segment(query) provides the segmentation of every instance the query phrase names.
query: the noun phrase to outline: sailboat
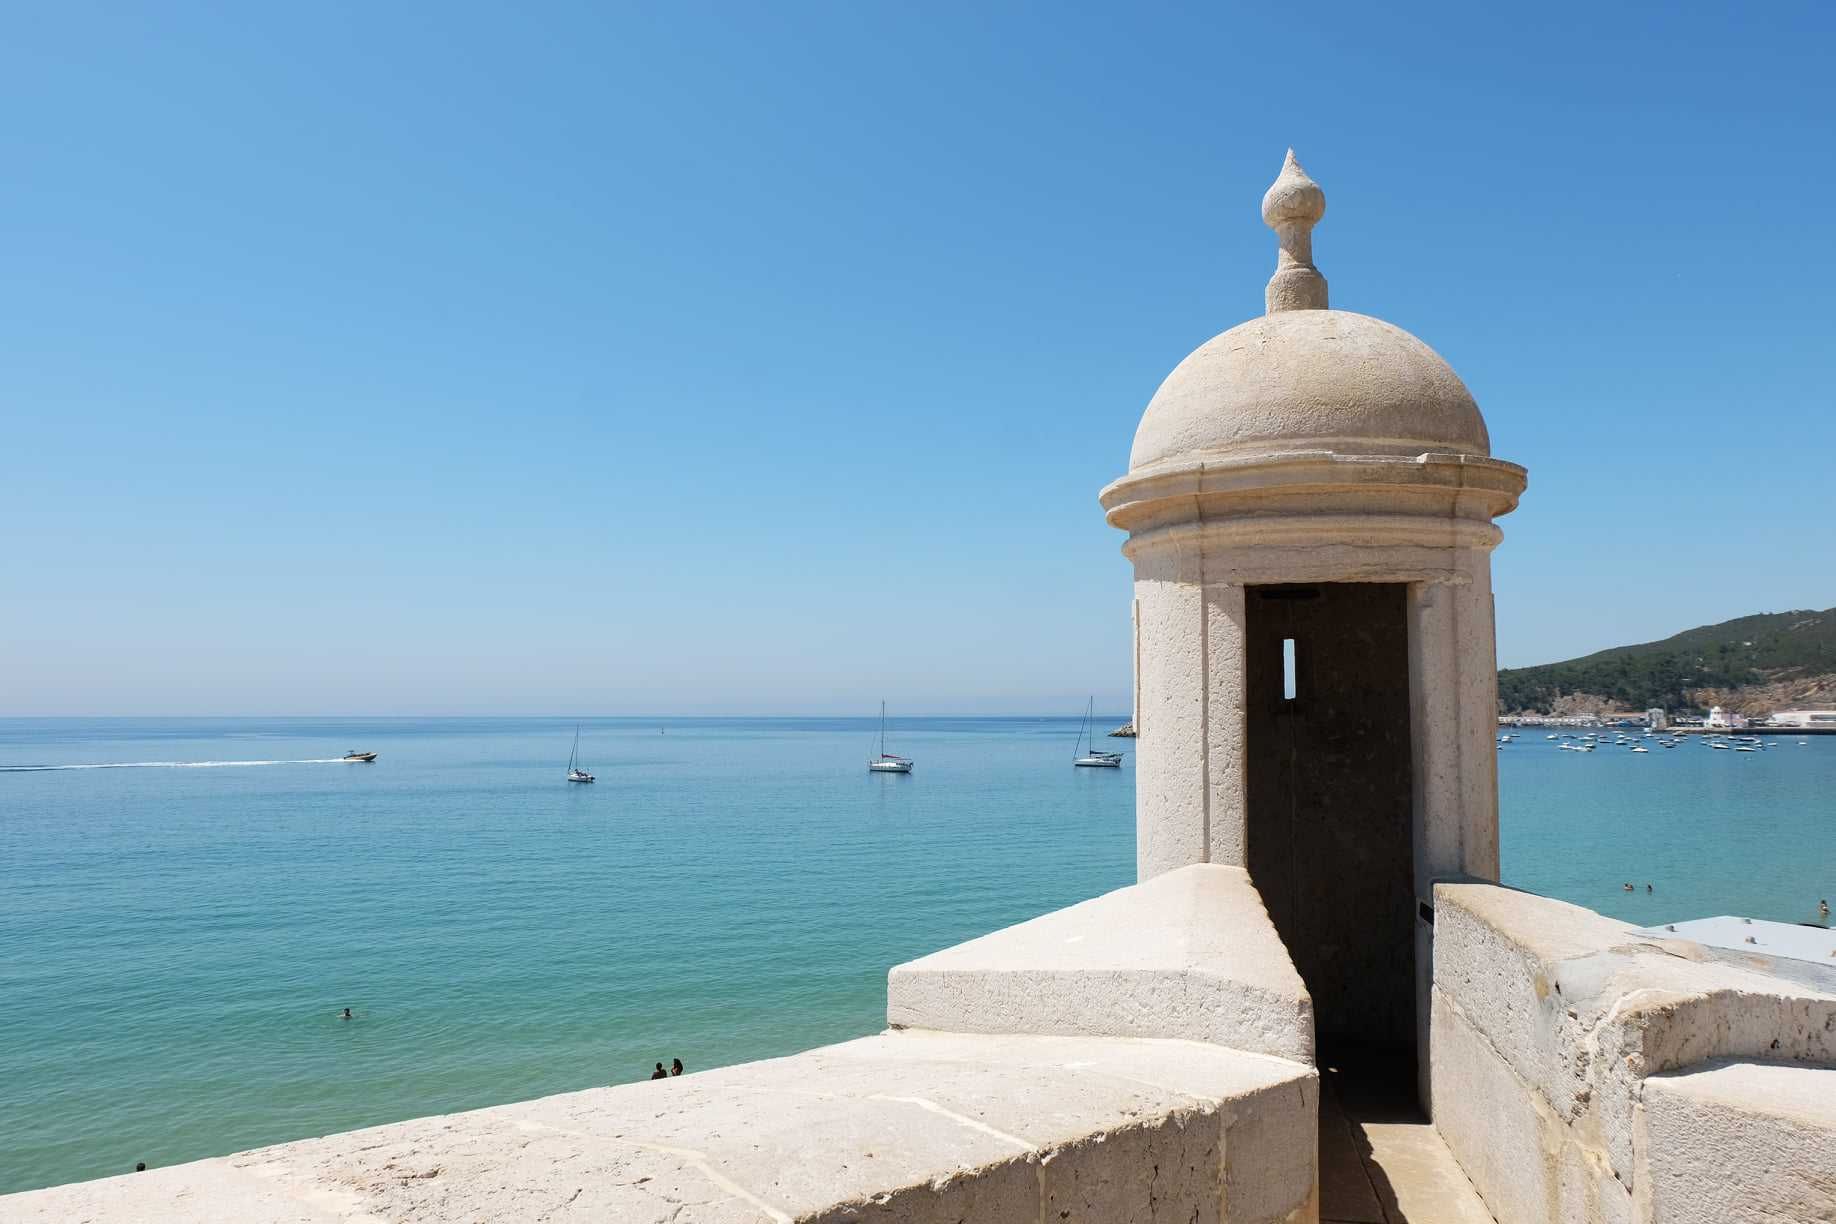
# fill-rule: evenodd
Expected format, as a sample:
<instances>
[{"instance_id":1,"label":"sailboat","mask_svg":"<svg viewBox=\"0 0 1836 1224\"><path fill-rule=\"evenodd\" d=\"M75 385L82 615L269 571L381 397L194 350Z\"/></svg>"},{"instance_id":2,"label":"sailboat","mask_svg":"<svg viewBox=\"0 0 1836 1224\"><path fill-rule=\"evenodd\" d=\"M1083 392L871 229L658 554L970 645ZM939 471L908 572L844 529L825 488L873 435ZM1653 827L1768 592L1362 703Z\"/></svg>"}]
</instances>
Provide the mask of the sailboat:
<instances>
[{"instance_id":1,"label":"sailboat","mask_svg":"<svg viewBox=\"0 0 1836 1224\"><path fill-rule=\"evenodd\" d=\"M1119 752L1096 750L1090 735L1094 709L1094 696L1091 696L1074 750L1074 767L1120 768L1123 754ZM1089 740L1088 751L1082 751Z\"/></svg>"},{"instance_id":2,"label":"sailboat","mask_svg":"<svg viewBox=\"0 0 1836 1224\"><path fill-rule=\"evenodd\" d=\"M873 772L909 774L913 767L913 760L886 752L885 739L886 706L883 700L880 721L880 754L868 762L868 769Z\"/></svg>"},{"instance_id":3,"label":"sailboat","mask_svg":"<svg viewBox=\"0 0 1836 1224\"><path fill-rule=\"evenodd\" d=\"M576 734L567 772L567 781L571 783L594 783L596 780L594 775L586 771L580 766L578 750L579 744L579 726L577 723Z\"/></svg>"}]
</instances>

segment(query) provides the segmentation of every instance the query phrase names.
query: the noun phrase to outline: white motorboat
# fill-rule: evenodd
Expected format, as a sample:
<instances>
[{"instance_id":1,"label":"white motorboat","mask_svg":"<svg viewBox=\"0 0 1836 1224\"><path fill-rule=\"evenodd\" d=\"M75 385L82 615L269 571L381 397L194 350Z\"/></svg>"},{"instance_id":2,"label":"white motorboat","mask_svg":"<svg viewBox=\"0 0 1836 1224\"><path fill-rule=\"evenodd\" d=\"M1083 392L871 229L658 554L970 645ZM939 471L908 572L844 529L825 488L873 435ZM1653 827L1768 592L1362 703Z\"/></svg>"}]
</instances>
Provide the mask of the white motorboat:
<instances>
[{"instance_id":1,"label":"white motorboat","mask_svg":"<svg viewBox=\"0 0 1836 1224\"><path fill-rule=\"evenodd\" d=\"M909 774L912 770L914 762L909 758L886 752L885 734L886 706L883 700L880 721L879 755L868 761L868 768L870 772Z\"/></svg>"},{"instance_id":2,"label":"white motorboat","mask_svg":"<svg viewBox=\"0 0 1836 1224\"><path fill-rule=\"evenodd\" d=\"M577 723L573 750L570 757L567 775L567 781L571 783L592 783L596 781L595 776L582 767L579 760L579 727Z\"/></svg>"},{"instance_id":3,"label":"white motorboat","mask_svg":"<svg viewBox=\"0 0 1836 1224\"><path fill-rule=\"evenodd\" d=\"M357 750L351 750L341 758L344 762L359 763L366 763L373 762L378 754L374 752L361 752Z\"/></svg>"},{"instance_id":4,"label":"white motorboat","mask_svg":"<svg viewBox=\"0 0 1836 1224\"><path fill-rule=\"evenodd\" d=\"M1094 702L1093 695L1087 706L1087 711L1074 746L1074 766L1079 767L1116 769L1121 766L1123 753L1095 749L1091 736ZM1086 741L1090 741L1086 750Z\"/></svg>"}]
</instances>

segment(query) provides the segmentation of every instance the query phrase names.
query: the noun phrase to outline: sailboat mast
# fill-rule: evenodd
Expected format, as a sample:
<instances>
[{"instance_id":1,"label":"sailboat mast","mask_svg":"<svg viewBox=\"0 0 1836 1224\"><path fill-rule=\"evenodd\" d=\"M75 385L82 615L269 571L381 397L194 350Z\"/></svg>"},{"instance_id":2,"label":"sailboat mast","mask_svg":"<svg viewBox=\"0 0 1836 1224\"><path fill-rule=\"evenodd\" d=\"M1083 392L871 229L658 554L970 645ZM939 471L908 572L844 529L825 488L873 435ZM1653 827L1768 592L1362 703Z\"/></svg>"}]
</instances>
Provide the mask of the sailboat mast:
<instances>
[{"instance_id":1,"label":"sailboat mast","mask_svg":"<svg viewBox=\"0 0 1836 1224\"><path fill-rule=\"evenodd\" d=\"M880 723L880 755L883 760L885 754L885 728L886 704L883 700Z\"/></svg>"}]
</instances>

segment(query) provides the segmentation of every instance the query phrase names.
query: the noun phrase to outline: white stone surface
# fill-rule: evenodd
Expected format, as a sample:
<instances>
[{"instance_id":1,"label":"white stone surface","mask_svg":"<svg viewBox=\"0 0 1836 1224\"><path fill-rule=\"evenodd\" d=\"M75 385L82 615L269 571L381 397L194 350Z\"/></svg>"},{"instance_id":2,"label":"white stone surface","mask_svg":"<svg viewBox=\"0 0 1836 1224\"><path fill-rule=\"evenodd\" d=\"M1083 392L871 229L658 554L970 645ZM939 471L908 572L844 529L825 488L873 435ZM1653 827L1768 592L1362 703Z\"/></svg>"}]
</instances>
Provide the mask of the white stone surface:
<instances>
[{"instance_id":1,"label":"white stone surface","mask_svg":"<svg viewBox=\"0 0 1836 1224\"><path fill-rule=\"evenodd\" d=\"M1244 869L1212 865L1192 865L896 967L889 974L888 1021L896 1026L967 1032L1182 1038L1310 1063L1314 1049L1311 1000Z\"/></svg>"},{"instance_id":2,"label":"white stone surface","mask_svg":"<svg viewBox=\"0 0 1836 1224\"><path fill-rule=\"evenodd\" d=\"M1262 199L1262 219L1278 236L1278 266L1266 289L1266 316L1240 324L1196 349L1163 382L1140 422L1130 460L1131 473L1166 462L1305 448L1344 453L1410 455L1433 451L1489 456L1488 432L1473 398L1451 367L1420 340L1381 320L1329 308L1327 282L1313 261L1312 230L1325 213L1325 193L1302 169L1290 148L1279 175Z\"/></svg>"},{"instance_id":3,"label":"white stone surface","mask_svg":"<svg viewBox=\"0 0 1836 1224\"><path fill-rule=\"evenodd\" d=\"M850 1221L1188 1221L1194 1218L1250 1224L1315 1220L1317 1079L1307 1066L1191 1042L902 1033L882 1035L795 1056L671 1079L595 1090L290 1143L168 1169L0 1197L0 1222L252 1221L256 1224L496 1221L569 1218L659 1222Z\"/></svg>"},{"instance_id":4,"label":"white stone surface","mask_svg":"<svg viewBox=\"0 0 1836 1224\"><path fill-rule=\"evenodd\" d=\"M1355 312L1301 309L1269 314L1243 323L1211 339L1183 360L1159 387L1139 424L1130 457L1131 472L1191 456L1225 457L1258 451L1314 448L1339 452L1409 455L1437 451L1482 456L1489 454L1489 436L1473 397L1449 365L1424 343L1394 325Z\"/></svg>"},{"instance_id":5,"label":"white stone surface","mask_svg":"<svg viewBox=\"0 0 1836 1224\"><path fill-rule=\"evenodd\" d=\"M1327 281L1313 264L1311 231L1325 213L1324 192L1304 171L1290 147L1280 174L1265 194L1261 209L1264 222L1278 233L1279 252L1277 270L1265 290L1267 312L1310 309L1323 310L1329 307Z\"/></svg>"},{"instance_id":6,"label":"white stone surface","mask_svg":"<svg viewBox=\"0 0 1836 1224\"><path fill-rule=\"evenodd\" d=\"M1212 861L1209 848L1207 749L1209 725L1206 715L1206 655L1196 626L1204 616L1202 587L1188 576L1196 574L1197 552L1173 545L1161 560L1169 572L1162 576L1137 575L1136 594L1138 651L1136 768L1137 814L1137 866L1139 879L1185 865Z\"/></svg>"},{"instance_id":7,"label":"white stone surface","mask_svg":"<svg viewBox=\"0 0 1836 1224\"><path fill-rule=\"evenodd\" d=\"M1650 1076L1727 1057L1793 1060L1808 1085L1836 1062L1836 997L1767 971L1772 962L1758 956L1734 965L1689 940L1657 940L1583 908L1491 885L1445 884L1437 887L1432 1072L1435 1123L1501 1220L1609 1220L1633 1219L1638 1195L1662 1193L1639 1150L1639 1117Z\"/></svg>"},{"instance_id":8,"label":"white stone surface","mask_svg":"<svg viewBox=\"0 0 1836 1224\"><path fill-rule=\"evenodd\" d=\"M1633 1207L1629 1189L1598 1156L1598 1147L1556 1114L1541 1094L1520 1079L1509 1064L1438 990L1432 994L1433 1058L1432 1069L1436 1127L1495 1217L1502 1221L1559 1224L1630 1224Z\"/></svg>"},{"instance_id":9,"label":"white stone surface","mask_svg":"<svg viewBox=\"0 0 1836 1224\"><path fill-rule=\"evenodd\" d=\"M1492 729L1496 687L1489 552L1499 537L1488 516L1513 505L1522 470L1500 463L1481 469L1455 458L1394 461L1286 455L1274 467L1201 468L1115 484L1104 493L1111 521L1132 533L1125 551L1134 562L1137 671L1137 872L1141 879L1197 861L1244 866L1248 821L1244 603L1248 585L1332 582L1397 582L1408 584L1417 891L1424 901L1434 877L1497 877L1496 758Z\"/></svg>"},{"instance_id":10,"label":"white stone surface","mask_svg":"<svg viewBox=\"0 0 1836 1224\"><path fill-rule=\"evenodd\" d=\"M1721 1060L1687 1072L1656 1075L1646 1080L1641 1144L1649 1166L1647 1217L1656 1224L1767 1224L1836 1221L1836 1068L1809 1069L1799 1065Z\"/></svg>"}]
</instances>

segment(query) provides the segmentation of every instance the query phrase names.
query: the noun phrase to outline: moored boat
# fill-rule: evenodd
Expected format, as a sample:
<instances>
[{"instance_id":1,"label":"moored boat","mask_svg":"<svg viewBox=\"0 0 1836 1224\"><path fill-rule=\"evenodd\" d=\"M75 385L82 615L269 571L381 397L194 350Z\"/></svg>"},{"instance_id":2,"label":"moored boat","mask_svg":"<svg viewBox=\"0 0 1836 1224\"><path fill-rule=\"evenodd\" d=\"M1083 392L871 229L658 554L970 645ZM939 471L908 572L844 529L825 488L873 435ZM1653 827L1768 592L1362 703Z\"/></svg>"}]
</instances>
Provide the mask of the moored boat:
<instances>
[{"instance_id":1,"label":"moored boat","mask_svg":"<svg viewBox=\"0 0 1836 1224\"><path fill-rule=\"evenodd\" d=\"M1118 769L1122 763L1123 753L1095 749L1091 732L1094 708L1094 697L1092 696L1087 706L1086 714L1081 725L1078 738L1074 745L1074 767ZM1088 750L1084 749L1088 740Z\"/></svg>"},{"instance_id":2,"label":"moored boat","mask_svg":"<svg viewBox=\"0 0 1836 1224\"><path fill-rule=\"evenodd\" d=\"M579 762L579 725L577 724L573 748L570 757L567 775L567 781L571 783L593 783L597 780L594 775L584 769Z\"/></svg>"},{"instance_id":3,"label":"moored boat","mask_svg":"<svg viewBox=\"0 0 1836 1224\"><path fill-rule=\"evenodd\" d=\"M909 758L886 752L885 734L886 706L883 700L880 721L879 755L869 760L868 767L870 772L908 774L912 771L914 762Z\"/></svg>"}]
</instances>

